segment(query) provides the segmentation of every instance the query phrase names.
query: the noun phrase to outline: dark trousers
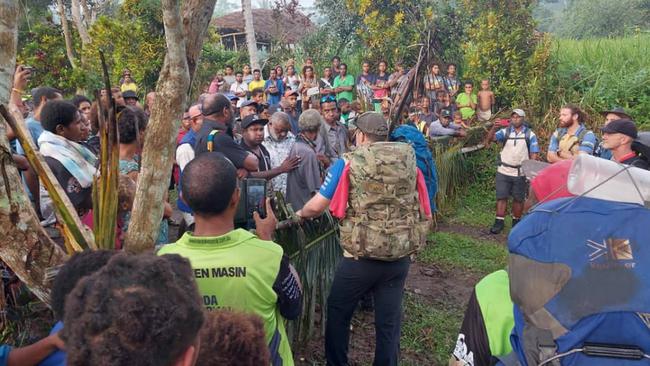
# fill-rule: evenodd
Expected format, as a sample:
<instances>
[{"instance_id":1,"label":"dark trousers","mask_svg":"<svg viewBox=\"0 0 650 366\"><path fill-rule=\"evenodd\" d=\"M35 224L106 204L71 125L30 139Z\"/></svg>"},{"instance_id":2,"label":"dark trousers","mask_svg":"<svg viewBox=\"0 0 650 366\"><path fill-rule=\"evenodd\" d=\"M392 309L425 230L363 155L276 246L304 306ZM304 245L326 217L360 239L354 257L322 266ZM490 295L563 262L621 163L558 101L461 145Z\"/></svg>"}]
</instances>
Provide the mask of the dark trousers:
<instances>
[{"instance_id":1,"label":"dark trousers","mask_svg":"<svg viewBox=\"0 0 650 366\"><path fill-rule=\"evenodd\" d=\"M354 311L363 294L372 293L375 304L375 326L376 340L374 366L389 366L398 365L403 293L405 281L409 270L410 258L406 257L394 262L389 262L367 259L355 260L351 258L343 258L337 269L328 300L325 346L327 365L334 366L348 366L347 350L348 352L350 324Z\"/></svg>"}]
</instances>

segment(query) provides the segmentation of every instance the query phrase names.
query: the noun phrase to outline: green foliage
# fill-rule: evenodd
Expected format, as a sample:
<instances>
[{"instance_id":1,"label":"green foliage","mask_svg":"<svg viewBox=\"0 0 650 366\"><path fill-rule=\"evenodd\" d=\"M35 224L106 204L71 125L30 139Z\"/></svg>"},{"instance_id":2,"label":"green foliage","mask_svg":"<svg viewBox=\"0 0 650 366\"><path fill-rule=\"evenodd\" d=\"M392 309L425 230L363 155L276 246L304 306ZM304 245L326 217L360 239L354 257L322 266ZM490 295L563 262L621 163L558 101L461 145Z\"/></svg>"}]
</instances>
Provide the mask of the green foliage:
<instances>
[{"instance_id":1,"label":"green foliage","mask_svg":"<svg viewBox=\"0 0 650 366\"><path fill-rule=\"evenodd\" d=\"M437 232L430 235L433 244L428 246L418 255L418 259L426 263L434 263L446 269L456 268L465 271L475 272L481 274L489 273L506 267L508 253L506 248L502 245L498 243L489 241L480 241L470 237L460 234L453 233Z\"/></svg>"},{"instance_id":2,"label":"green foliage","mask_svg":"<svg viewBox=\"0 0 650 366\"><path fill-rule=\"evenodd\" d=\"M422 356L432 365L445 365L450 358L450 350L456 339L463 315L463 307L446 305L440 305L431 306L414 295L407 295L404 301L405 313L400 344L403 349Z\"/></svg>"},{"instance_id":3,"label":"green foliage","mask_svg":"<svg viewBox=\"0 0 650 366\"><path fill-rule=\"evenodd\" d=\"M498 153L498 146L494 145L490 148L481 150L473 153L466 157L465 173L466 177L463 181L457 198L454 202L454 209L452 213L449 217L449 222L483 228L487 227L492 224L494 219L495 199L495 185L494 181L496 172L496 157Z\"/></svg>"},{"instance_id":4,"label":"green foliage","mask_svg":"<svg viewBox=\"0 0 650 366\"><path fill-rule=\"evenodd\" d=\"M479 1L465 0L463 4L464 15L471 21L467 26L466 40L463 44L465 60L464 78L477 82L484 78L491 80L492 88L495 93L498 106L508 106L520 92L526 81L528 61L534 52L535 43L533 38L534 22L532 18L532 0L483 0Z\"/></svg>"},{"instance_id":5,"label":"green foliage","mask_svg":"<svg viewBox=\"0 0 650 366\"><path fill-rule=\"evenodd\" d=\"M646 0L572 0L567 8L548 7L541 3L536 14L543 20L544 30L552 32L562 37L581 39L585 38L618 37L634 34L639 31L650 30L650 1Z\"/></svg>"}]
</instances>

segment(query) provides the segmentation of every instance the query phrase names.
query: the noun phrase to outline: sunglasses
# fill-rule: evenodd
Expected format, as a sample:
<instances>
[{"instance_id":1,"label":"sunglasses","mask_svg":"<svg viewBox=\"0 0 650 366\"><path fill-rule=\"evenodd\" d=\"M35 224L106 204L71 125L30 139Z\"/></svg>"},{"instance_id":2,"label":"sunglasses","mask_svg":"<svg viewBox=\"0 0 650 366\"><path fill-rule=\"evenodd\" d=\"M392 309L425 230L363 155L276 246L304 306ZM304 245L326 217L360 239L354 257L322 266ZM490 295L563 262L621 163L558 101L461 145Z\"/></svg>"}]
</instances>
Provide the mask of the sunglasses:
<instances>
[{"instance_id":1,"label":"sunglasses","mask_svg":"<svg viewBox=\"0 0 650 366\"><path fill-rule=\"evenodd\" d=\"M336 100L335 96L331 95L325 95L327 96L323 96L320 101L322 103L332 102L336 102Z\"/></svg>"}]
</instances>

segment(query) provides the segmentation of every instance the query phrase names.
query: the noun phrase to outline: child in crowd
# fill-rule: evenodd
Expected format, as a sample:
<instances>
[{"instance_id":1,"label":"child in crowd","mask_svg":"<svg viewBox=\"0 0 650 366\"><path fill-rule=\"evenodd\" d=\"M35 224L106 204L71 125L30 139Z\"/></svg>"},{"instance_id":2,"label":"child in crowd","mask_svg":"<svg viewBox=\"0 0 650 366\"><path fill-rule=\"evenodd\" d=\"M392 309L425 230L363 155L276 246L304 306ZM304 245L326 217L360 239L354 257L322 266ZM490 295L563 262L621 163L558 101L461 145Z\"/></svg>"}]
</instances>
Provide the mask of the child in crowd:
<instances>
[{"instance_id":1,"label":"child in crowd","mask_svg":"<svg viewBox=\"0 0 650 366\"><path fill-rule=\"evenodd\" d=\"M477 116L479 121L485 122L489 121L492 115L492 110L495 103L495 97L494 93L490 89L490 84L488 79L482 79L481 82L481 89L478 93L478 107Z\"/></svg>"},{"instance_id":2,"label":"child in crowd","mask_svg":"<svg viewBox=\"0 0 650 366\"><path fill-rule=\"evenodd\" d=\"M465 123L467 122L463 120L462 115L460 111L455 111L453 114L453 123L456 125L460 126L465 129L467 129L470 127L468 123Z\"/></svg>"}]
</instances>

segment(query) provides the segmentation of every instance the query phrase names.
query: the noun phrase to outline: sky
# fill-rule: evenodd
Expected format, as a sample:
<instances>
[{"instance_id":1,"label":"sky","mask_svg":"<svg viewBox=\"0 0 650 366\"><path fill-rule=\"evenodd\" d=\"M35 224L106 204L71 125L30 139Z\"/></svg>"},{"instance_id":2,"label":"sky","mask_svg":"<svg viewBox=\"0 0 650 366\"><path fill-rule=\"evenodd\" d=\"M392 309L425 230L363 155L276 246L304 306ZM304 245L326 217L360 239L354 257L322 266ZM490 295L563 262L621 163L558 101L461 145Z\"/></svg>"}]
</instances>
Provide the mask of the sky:
<instances>
[{"instance_id":1,"label":"sky","mask_svg":"<svg viewBox=\"0 0 650 366\"><path fill-rule=\"evenodd\" d=\"M263 3L268 3L273 4L273 0L251 0L253 8L260 8ZM314 6L314 1L316 0L299 0L299 3L301 7L309 8ZM222 2L225 2L231 4L232 4L233 8L238 10L241 9L241 1L237 0L226 0ZM220 2L222 1L218 1L218 3Z\"/></svg>"}]
</instances>

